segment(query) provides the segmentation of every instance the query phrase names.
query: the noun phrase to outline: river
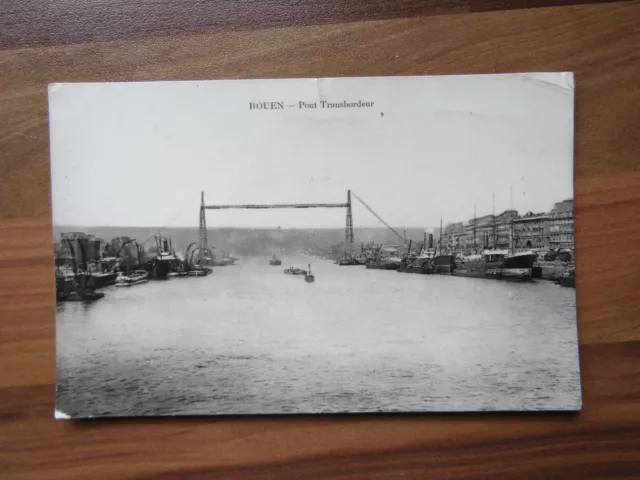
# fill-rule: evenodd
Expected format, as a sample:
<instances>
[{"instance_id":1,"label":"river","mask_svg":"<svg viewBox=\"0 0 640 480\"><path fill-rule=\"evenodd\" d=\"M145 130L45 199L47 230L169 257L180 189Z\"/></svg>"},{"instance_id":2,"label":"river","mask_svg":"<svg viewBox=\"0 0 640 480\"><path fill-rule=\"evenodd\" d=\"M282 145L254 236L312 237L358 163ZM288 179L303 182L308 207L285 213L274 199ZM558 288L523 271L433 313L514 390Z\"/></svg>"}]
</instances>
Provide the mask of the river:
<instances>
[{"instance_id":1,"label":"river","mask_svg":"<svg viewBox=\"0 0 640 480\"><path fill-rule=\"evenodd\" d=\"M57 409L72 417L223 414L507 410L576 410L581 402L574 290L545 281L518 283L434 275L414 275L355 267L340 267L324 260L285 256L282 267L268 266L268 257L244 259L234 266L216 268L214 274L203 278L172 278L127 288L107 287L104 298L90 304L68 302L57 305ZM317 282L308 285L301 277L282 274L287 265L304 267L311 261Z\"/></svg>"}]
</instances>

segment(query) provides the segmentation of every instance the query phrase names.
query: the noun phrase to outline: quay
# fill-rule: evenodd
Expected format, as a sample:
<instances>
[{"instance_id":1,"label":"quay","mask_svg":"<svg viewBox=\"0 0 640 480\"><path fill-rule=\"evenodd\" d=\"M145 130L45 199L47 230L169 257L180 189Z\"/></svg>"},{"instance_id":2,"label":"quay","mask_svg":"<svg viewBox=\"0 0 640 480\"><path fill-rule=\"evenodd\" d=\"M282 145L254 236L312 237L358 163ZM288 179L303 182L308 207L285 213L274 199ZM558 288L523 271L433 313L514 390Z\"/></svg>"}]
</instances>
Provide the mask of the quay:
<instances>
[{"instance_id":1,"label":"quay","mask_svg":"<svg viewBox=\"0 0 640 480\"><path fill-rule=\"evenodd\" d=\"M355 193L348 189L345 203L333 202L306 204L258 204L206 205L202 191L199 210L200 220L197 238L188 244L182 253L175 248L171 237L155 235L140 244L135 238L120 236L106 242L81 232L62 233L56 249L56 297L58 301L94 301L104 297L104 293L99 291L111 285L134 287L152 281L174 278L199 278L211 275L215 268L233 266L238 259L228 252L217 254L209 247L206 211L228 209L294 209L341 208L346 210L343 242L335 249L314 252L320 257L331 259L340 267L363 267L374 270L391 270L400 273L524 281L549 280L564 286L575 286L575 270L573 258L573 205L571 199L556 203L550 214L527 213L522 218L512 209L497 215L474 216L466 225L457 223L441 226L436 233L424 231L421 245L397 231ZM352 198L356 199L399 241L395 244L371 242L355 245ZM307 270L291 266L285 273L305 276L309 283L316 278ZM283 263L273 252L269 265L277 266ZM300 243L291 253L305 247Z\"/></svg>"}]
</instances>

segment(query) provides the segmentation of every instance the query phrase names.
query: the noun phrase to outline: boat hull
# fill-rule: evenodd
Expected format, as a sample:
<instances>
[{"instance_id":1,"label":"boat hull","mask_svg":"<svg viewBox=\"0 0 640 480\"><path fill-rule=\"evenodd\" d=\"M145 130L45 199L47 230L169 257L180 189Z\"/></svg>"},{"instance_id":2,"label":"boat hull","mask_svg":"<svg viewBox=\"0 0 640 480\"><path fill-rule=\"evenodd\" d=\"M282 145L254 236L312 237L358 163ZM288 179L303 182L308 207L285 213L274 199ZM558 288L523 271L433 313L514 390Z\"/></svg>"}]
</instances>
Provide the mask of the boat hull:
<instances>
[{"instance_id":1,"label":"boat hull","mask_svg":"<svg viewBox=\"0 0 640 480\"><path fill-rule=\"evenodd\" d=\"M560 277L559 282L560 286L571 288L575 288L575 277Z\"/></svg>"},{"instance_id":2,"label":"boat hull","mask_svg":"<svg viewBox=\"0 0 640 480\"><path fill-rule=\"evenodd\" d=\"M520 255L516 254L511 256L506 257L502 262L502 267L506 269L529 269L533 268L534 263L536 259L536 255L532 254L528 254Z\"/></svg>"},{"instance_id":3,"label":"boat hull","mask_svg":"<svg viewBox=\"0 0 640 480\"><path fill-rule=\"evenodd\" d=\"M171 260L167 260L156 258L145 264L145 269L149 274L149 279L160 280L166 280L171 272L173 263Z\"/></svg>"},{"instance_id":4,"label":"boat hull","mask_svg":"<svg viewBox=\"0 0 640 480\"><path fill-rule=\"evenodd\" d=\"M456 267L455 256L453 255L437 255L433 260L433 273L440 274L451 274L455 271Z\"/></svg>"},{"instance_id":5,"label":"boat hull","mask_svg":"<svg viewBox=\"0 0 640 480\"><path fill-rule=\"evenodd\" d=\"M116 282L115 286L118 287L129 287L137 285L146 283L148 282L148 278L140 278L142 279L138 279L129 281Z\"/></svg>"},{"instance_id":6,"label":"boat hull","mask_svg":"<svg viewBox=\"0 0 640 480\"><path fill-rule=\"evenodd\" d=\"M503 268L499 267L475 268L471 268L467 267L457 267L452 273L453 276L502 280L511 280L528 281L532 279L532 268Z\"/></svg>"},{"instance_id":7,"label":"boat hull","mask_svg":"<svg viewBox=\"0 0 640 480\"><path fill-rule=\"evenodd\" d=\"M396 269L396 271L400 273L421 274L428 274L427 270L422 267L401 267Z\"/></svg>"},{"instance_id":8,"label":"boat hull","mask_svg":"<svg viewBox=\"0 0 640 480\"><path fill-rule=\"evenodd\" d=\"M396 264L392 263L385 264L373 263L369 263L365 265L367 269L371 269L390 270L396 270L400 267Z\"/></svg>"},{"instance_id":9,"label":"boat hull","mask_svg":"<svg viewBox=\"0 0 640 480\"><path fill-rule=\"evenodd\" d=\"M214 260L209 264L212 266L219 266L219 267L223 266L227 266L234 265L236 261L237 260L231 259L223 259L219 260Z\"/></svg>"},{"instance_id":10,"label":"boat hull","mask_svg":"<svg viewBox=\"0 0 640 480\"><path fill-rule=\"evenodd\" d=\"M65 301L80 301L85 302L94 301L102 298L106 295L101 292L87 292L83 293L79 292L73 292L66 294L63 298L59 298L58 300Z\"/></svg>"},{"instance_id":11,"label":"boat hull","mask_svg":"<svg viewBox=\"0 0 640 480\"><path fill-rule=\"evenodd\" d=\"M110 272L106 273L92 274L89 280L90 284L93 288L102 288L102 287L114 284L117 278L117 272Z\"/></svg>"},{"instance_id":12,"label":"boat hull","mask_svg":"<svg viewBox=\"0 0 640 480\"><path fill-rule=\"evenodd\" d=\"M201 270L192 270L187 273L187 276L193 277L197 277L208 276L212 271L208 269L203 269Z\"/></svg>"},{"instance_id":13,"label":"boat hull","mask_svg":"<svg viewBox=\"0 0 640 480\"><path fill-rule=\"evenodd\" d=\"M306 271L301 269L285 269L284 272L285 274L296 275L306 275Z\"/></svg>"}]
</instances>

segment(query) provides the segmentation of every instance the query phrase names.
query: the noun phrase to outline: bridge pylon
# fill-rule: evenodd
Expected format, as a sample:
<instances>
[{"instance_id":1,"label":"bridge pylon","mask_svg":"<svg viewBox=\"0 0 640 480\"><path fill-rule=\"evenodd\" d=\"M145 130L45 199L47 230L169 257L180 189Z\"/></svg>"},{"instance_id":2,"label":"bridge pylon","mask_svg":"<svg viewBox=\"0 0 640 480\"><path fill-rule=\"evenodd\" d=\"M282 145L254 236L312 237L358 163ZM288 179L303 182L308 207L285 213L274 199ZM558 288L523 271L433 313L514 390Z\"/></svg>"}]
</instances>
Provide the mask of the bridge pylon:
<instances>
[{"instance_id":1,"label":"bridge pylon","mask_svg":"<svg viewBox=\"0 0 640 480\"><path fill-rule=\"evenodd\" d=\"M201 195L200 217L199 222L199 250L198 254L200 267L204 267L204 262L205 252L208 251L208 243L207 232L206 219L204 199L204 193L202 190Z\"/></svg>"},{"instance_id":2,"label":"bridge pylon","mask_svg":"<svg viewBox=\"0 0 640 480\"><path fill-rule=\"evenodd\" d=\"M352 213L351 194L351 190L348 190L347 193L346 216L345 239L345 244L354 244L353 222Z\"/></svg>"}]
</instances>

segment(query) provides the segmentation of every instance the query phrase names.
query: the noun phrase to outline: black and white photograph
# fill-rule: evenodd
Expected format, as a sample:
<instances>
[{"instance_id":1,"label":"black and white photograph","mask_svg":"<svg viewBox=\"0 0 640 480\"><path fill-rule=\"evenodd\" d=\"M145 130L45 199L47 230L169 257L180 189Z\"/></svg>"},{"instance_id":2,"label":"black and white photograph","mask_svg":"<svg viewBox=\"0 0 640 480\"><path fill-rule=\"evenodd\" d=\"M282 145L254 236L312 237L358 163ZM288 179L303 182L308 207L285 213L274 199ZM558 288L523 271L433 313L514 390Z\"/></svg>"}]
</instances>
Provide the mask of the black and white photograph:
<instances>
[{"instance_id":1,"label":"black and white photograph","mask_svg":"<svg viewBox=\"0 0 640 480\"><path fill-rule=\"evenodd\" d=\"M574 219L574 76L568 72L482 75L187 81L122 83L59 83L48 86L54 252L57 381L56 419L137 416L459 412L486 411L577 411L582 407L576 309Z\"/></svg>"}]
</instances>

